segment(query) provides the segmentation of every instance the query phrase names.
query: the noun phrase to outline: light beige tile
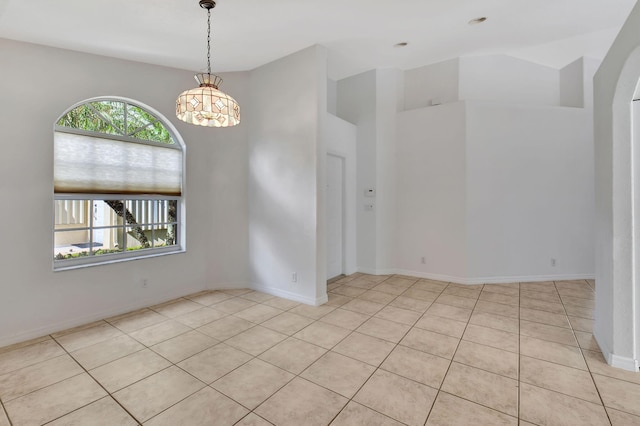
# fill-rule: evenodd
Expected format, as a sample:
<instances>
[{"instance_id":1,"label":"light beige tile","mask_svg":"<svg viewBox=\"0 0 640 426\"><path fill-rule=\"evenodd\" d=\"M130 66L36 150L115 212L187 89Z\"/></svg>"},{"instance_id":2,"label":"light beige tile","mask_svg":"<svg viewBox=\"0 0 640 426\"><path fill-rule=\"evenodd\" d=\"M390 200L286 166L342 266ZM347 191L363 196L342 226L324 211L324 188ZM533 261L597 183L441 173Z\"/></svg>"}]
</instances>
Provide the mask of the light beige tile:
<instances>
[{"instance_id":1,"label":"light beige tile","mask_svg":"<svg viewBox=\"0 0 640 426\"><path fill-rule=\"evenodd\" d=\"M256 302L261 303L263 303L275 297L275 296L268 294L256 291L252 291L252 292L242 294L240 297L246 299Z\"/></svg>"},{"instance_id":2,"label":"light beige tile","mask_svg":"<svg viewBox=\"0 0 640 426\"><path fill-rule=\"evenodd\" d=\"M486 327L514 333L519 333L519 323L518 319L501 315L491 313L474 311L470 320L469 323Z\"/></svg>"},{"instance_id":3,"label":"light beige tile","mask_svg":"<svg viewBox=\"0 0 640 426\"><path fill-rule=\"evenodd\" d=\"M218 340L225 340L242 332L256 325L250 322L234 316L228 316L210 323L198 328L197 330Z\"/></svg>"},{"instance_id":4,"label":"light beige tile","mask_svg":"<svg viewBox=\"0 0 640 426\"><path fill-rule=\"evenodd\" d=\"M48 424L48 426L111 426L115 425L122 426L133 426L139 424L119 405L110 397L105 397L62 417Z\"/></svg>"},{"instance_id":5,"label":"light beige tile","mask_svg":"<svg viewBox=\"0 0 640 426\"><path fill-rule=\"evenodd\" d=\"M233 426L272 426L272 424L254 413L251 413L246 416L239 422Z\"/></svg>"},{"instance_id":6,"label":"light beige tile","mask_svg":"<svg viewBox=\"0 0 640 426\"><path fill-rule=\"evenodd\" d=\"M431 387L438 389L442 383L450 364L450 360L439 357L417 350L402 346L397 346L380 367L382 369L391 372L409 379L417 381Z\"/></svg>"},{"instance_id":7,"label":"light beige tile","mask_svg":"<svg viewBox=\"0 0 640 426\"><path fill-rule=\"evenodd\" d=\"M324 387L348 398L352 397L371 375L374 371L375 367L333 352L328 352L303 372L300 376L314 383Z\"/></svg>"},{"instance_id":8,"label":"light beige tile","mask_svg":"<svg viewBox=\"0 0 640 426\"><path fill-rule=\"evenodd\" d=\"M166 317L156 312L149 309L144 309L142 310L112 318L107 320L111 324L126 333L128 333L157 324L166 321Z\"/></svg>"},{"instance_id":9,"label":"light beige tile","mask_svg":"<svg viewBox=\"0 0 640 426\"><path fill-rule=\"evenodd\" d=\"M151 346L161 342L172 338L191 330L191 328L174 320L170 320L141 329L135 331L129 334L132 337L146 346Z\"/></svg>"},{"instance_id":10,"label":"light beige tile","mask_svg":"<svg viewBox=\"0 0 640 426\"><path fill-rule=\"evenodd\" d=\"M588 308L572 305L565 305L565 309L568 316L590 319L594 319L594 308Z\"/></svg>"},{"instance_id":11,"label":"light beige tile","mask_svg":"<svg viewBox=\"0 0 640 426\"><path fill-rule=\"evenodd\" d=\"M521 356L520 367L521 381L543 388L561 393L595 403L600 404L600 398L590 374L586 371L568 367L553 363L532 358L525 356Z\"/></svg>"},{"instance_id":12,"label":"light beige tile","mask_svg":"<svg viewBox=\"0 0 640 426\"><path fill-rule=\"evenodd\" d=\"M224 344L219 344L215 346L197 354L179 363L178 366L207 384L211 383L226 374L250 360L252 356Z\"/></svg>"},{"instance_id":13,"label":"light beige tile","mask_svg":"<svg viewBox=\"0 0 640 426\"><path fill-rule=\"evenodd\" d=\"M177 363L202 351L220 342L204 334L194 330L165 341L151 347L152 350L173 363Z\"/></svg>"},{"instance_id":14,"label":"light beige tile","mask_svg":"<svg viewBox=\"0 0 640 426\"><path fill-rule=\"evenodd\" d=\"M551 292L539 291L529 291L521 290L520 295L521 301L526 300L535 300L552 303L560 304L562 302L559 296L555 291Z\"/></svg>"},{"instance_id":15,"label":"light beige tile","mask_svg":"<svg viewBox=\"0 0 640 426\"><path fill-rule=\"evenodd\" d=\"M454 320L458 321L467 322L471 316L472 310L470 309L461 308L437 303L433 303L427 310L427 314L437 316Z\"/></svg>"},{"instance_id":16,"label":"light beige tile","mask_svg":"<svg viewBox=\"0 0 640 426\"><path fill-rule=\"evenodd\" d=\"M562 314L555 314L550 312L526 308L520 308L521 319L523 320L545 324L559 327L570 328L568 319L566 315Z\"/></svg>"},{"instance_id":17,"label":"light beige tile","mask_svg":"<svg viewBox=\"0 0 640 426\"><path fill-rule=\"evenodd\" d=\"M37 390L77 375L83 373L82 368L69 356L65 354L18 370L13 371L4 375L0 376L0 399L6 403L7 402Z\"/></svg>"},{"instance_id":18,"label":"light beige tile","mask_svg":"<svg viewBox=\"0 0 640 426\"><path fill-rule=\"evenodd\" d=\"M460 340L452 337L430 331L413 328L409 332L399 344L410 347L418 350L449 359L451 359L453 356Z\"/></svg>"},{"instance_id":19,"label":"light beige tile","mask_svg":"<svg viewBox=\"0 0 640 426\"><path fill-rule=\"evenodd\" d=\"M611 421L612 426L635 426L640 425L640 416L636 416L626 413L610 408L605 408L608 414Z\"/></svg>"},{"instance_id":20,"label":"light beige tile","mask_svg":"<svg viewBox=\"0 0 640 426\"><path fill-rule=\"evenodd\" d=\"M328 293L328 302L324 305L331 307L339 307L347 303L352 300L352 298L332 293Z\"/></svg>"},{"instance_id":21,"label":"light beige tile","mask_svg":"<svg viewBox=\"0 0 640 426\"><path fill-rule=\"evenodd\" d=\"M572 346L579 346L573 333L570 329L548 325L540 323L530 322L525 320L521 320L520 329L521 336L522 335Z\"/></svg>"},{"instance_id":22,"label":"light beige tile","mask_svg":"<svg viewBox=\"0 0 640 426\"><path fill-rule=\"evenodd\" d=\"M229 398L209 387L205 387L192 395L151 419L144 425L155 426L174 426L178 425L193 426L207 426L212 425L215 420L215 425L233 425L250 411Z\"/></svg>"},{"instance_id":23,"label":"light beige tile","mask_svg":"<svg viewBox=\"0 0 640 426\"><path fill-rule=\"evenodd\" d=\"M394 296L398 296L406 291L408 287L405 287L392 284L388 282L384 282L371 289L379 292L386 293Z\"/></svg>"},{"instance_id":24,"label":"light beige tile","mask_svg":"<svg viewBox=\"0 0 640 426\"><path fill-rule=\"evenodd\" d=\"M266 305L259 304L251 307L247 309L241 311L234 314L236 316L254 323L258 324L268 320L284 312L283 311Z\"/></svg>"},{"instance_id":25,"label":"light beige tile","mask_svg":"<svg viewBox=\"0 0 640 426\"><path fill-rule=\"evenodd\" d=\"M401 295L405 297L423 301L428 302L434 302L438 298L440 294L439 292L435 292L423 290L419 288L410 288Z\"/></svg>"},{"instance_id":26,"label":"light beige tile","mask_svg":"<svg viewBox=\"0 0 640 426\"><path fill-rule=\"evenodd\" d=\"M424 313L429 307L432 303L431 301L427 301L400 296L388 304L391 306L415 311L420 313Z\"/></svg>"},{"instance_id":27,"label":"light beige tile","mask_svg":"<svg viewBox=\"0 0 640 426\"><path fill-rule=\"evenodd\" d=\"M328 349L330 349L351 333L351 331L337 326L320 322L316 322L307 327L294 335L297 338L322 347Z\"/></svg>"},{"instance_id":28,"label":"light beige tile","mask_svg":"<svg viewBox=\"0 0 640 426\"><path fill-rule=\"evenodd\" d=\"M513 318L519 318L519 309L517 306L498 303L482 300L478 300L474 309L474 312L481 312L499 315L505 316Z\"/></svg>"},{"instance_id":29,"label":"light beige tile","mask_svg":"<svg viewBox=\"0 0 640 426\"><path fill-rule=\"evenodd\" d=\"M640 374L609 366L606 362L600 351L583 350L582 352L587 362L589 369L593 373L610 377L638 384L640 384Z\"/></svg>"},{"instance_id":30,"label":"light beige tile","mask_svg":"<svg viewBox=\"0 0 640 426\"><path fill-rule=\"evenodd\" d=\"M469 341L511 352L518 353L519 349L518 336L517 334L509 333L501 330L480 326L473 324L469 324L467 327L463 336L463 340Z\"/></svg>"},{"instance_id":31,"label":"light beige tile","mask_svg":"<svg viewBox=\"0 0 640 426\"><path fill-rule=\"evenodd\" d=\"M365 291L373 288L377 286L378 282L374 281L370 281L365 279L356 279L349 282L343 284L351 287L364 289Z\"/></svg>"},{"instance_id":32,"label":"light beige tile","mask_svg":"<svg viewBox=\"0 0 640 426\"><path fill-rule=\"evenodd\" d=\"M569 296L565 296L561 298L563 303L568 306L576 306L591 309L595 309L595 301L592 299L588 299L578 298Z\"/></svg>"},{"instance_id":33,"label":"light beige tile","mask_svg":"<svg viewBox=\"0 0 640 426\"><path fill-rule=\"evenodd\" d=\"M368 289L358 287L343 285L338 287L331 291L333 293L344 296L351 297L356 297L366 292L367 290Z\"/></svg>"},{"instance_id":34,"label":"light beige tile","mask_svg":"<svg viewBox=\"0 0 640 426\"><path fill-rule=\"evenodd\" d=\"M608 425L609 421L602 405L596 404L566 395L544 389L521 382L520 391L520 418L535 424L544 425L591 425L595 426Z\"/></svg>"},{"instance_id":35,"label":"light beige tile","mask_svg":"<svg viewBox=\"0 0 640 426\"><path fill-rule=\"evenodd\" d=\"M145 349L106 364L90 371L90 374L108 391L112 393L142 379L158 372L170 366L170 362L148 349Z\"/></svg>"},{"instance_id":36,"label":"light beige tile","mask_svg":"<svg viewBox=\"0 0 640 426\"><path fill-rule=\"evenodd\" d=\"M595 374L593 376L594 380L606 407L610 407L622 411L638 416L640 416L640 384L633 383L601 375Z\"/></svg>"},{"instance_id":37,"label":"light beige tile","mask_svg":"<svg viewBox=\"0 0 640 426\"><path fill-rule=\"evenodd\" d=\"M224 289L219 291L235 296L241 296L241 295L249 293L253 291L253 290L247 289L245 288L241 289Z\"/></svg>"},{"instance_id":38,"label":"light beige tile","mask_svg":"<svg viewBox=\"0 0 640 426\"><path fill-rule=\"evenodd\" d=\"M592 334L578 331L574 331L580 347L584 349L596 351L600 350L599 346L597 342Z\"/></svg>"},{"instance_id":39,"label":"light beige tile","mask_svg":"<svg viewBox=\"0 0 640 426\"><path fill-rule=\"evenodd\" d=\"M422 315L418 312L417 312L392 306L387 306L384 308L375 315L376 317L395 322L411 326L413 326L416 322Z\"/></svg>"},{"instance_id":40,"label":"light beige tile","mask_svg":"<svg viewBox=\"0 0 640 426\"><path fill-rule=\"evenodd\" d=\"M461 338L468 323L430 315L427 312L415 325L415 327L436 332L442 334L458 338Z\"/></svg>"},{"instance_id":41,"label":"light beige tile","mask_svg":"<svg viewBox=\"0 0 640 426\"><path fill-rule=\"evenodd\" d=\"M296 307L288 311L288 312L300 315L311 318L317 320L328 314L336 308L335 306L324 305L318 306L313 306L301 304Z\"/></svg>"},{"instance_id":42,"label":"light beige tile","mask_svg":"<svg viewBox=\"0 0 640 426\"><path fill-rule=\"evenodd\" d=\"M436 303L449 305L467 309L473 309L476 303L476 299L448 294L443 293L436 299Z\"/></svg>"},{"instance_id":43,"label":"light beige tile","mask_svg":"<svg viewBox=\"0 0 640 426\"><path fill-rule=\"evenodd\" d=\"M206 386L203 383L174 365L113 394L114 398L120 403L139 421L144 422Z\"/></svg>"},{"instance_id":44,"label":"light beige tile","mask_svg":"<svg viewBox=\"0 0 640 426\"><path fill-rule=\"evenodd\" d=\"M589 289L574 289L566 288L568 289L558 288L558 292L561 297L573 297L589 299L594 299L594 292Z\"/></svg>"},{"instance_id":45,"label":"light beige tile","mask_svg":"<svg viewBox=\"0 0 640 426\"><path fill-rule=\"evenodd\" d=\"M443 292L443 294L448 294L463 297L465 297L477 300L481 292L481 288L474 288L474 286L461 287L459 286L448 286Z\"/></svg>"},{"instance_id":46,"label":"light beige tile","mask_svg":"<svg viewBox=\"0 0 640 426\"><path fill-rule=\"evenodd\" d=\"M367 321L357 329L358 332L389 341L397 344L405 335L411 327L407 325L374 317Z\"/></svg>"},{"instance_id":47,"label":"light beige tile","mask_svg":"<svg viewBox=\"0 0 640 426\"><path fill-rule=\"evenodd\" d=\"M471 342L462 340L455 354L454 361L460 363L514 379L518 379L518 354Z\"/></svg>"},{"instance_id":48,"label":"light beige tile","mask_svg":"<svg viewBox=\"0 0 640 426\"><path fill-rule=\"evenodd\" d=\"M301 378L296 378L288 384L255 410L256 414L279 426L322 426L327 425L349 401L335 392L330 391Z\"/></svg>"},{"instance_id":49,"label":"light beige tile","mask_svg":"<svg viewBox=\"0 0 640 426\"><path fill-rule=\"evenodd\" d=\"M333 351L372 365L377 366L382 362L393 349L395 345L392 343L378 338L355 332L348 336L333 348Z\"/></svg>"},{"instance_id":50,"label":"light beige tile","mask_svg":"<svg viewBox=\"0 0 640 426\"><path fill-rule=\"evenodd\" d=\"M52 337L48 335L44 336L17 343L2 347L0 347L0 354L4 354L4 353L27 347L33 345L47 341L51 341Z\"/></svg>"},{"instance_id":51,"label":"light beige tile","mask_svg":"<svg viewBox=\"0 0 640 426\"><path fill-rule=\"evenodd\" d=\"M287 335L277 332L261 326L256 326L233 337L224 342L230 346L256 356L274 346L278 343L286 339Z\"/></svg>"},{"instance_id":52,"label":"light beige tile","mask_svg":"<svg viewBox=\"0 0 640 426\"><path fill-rule=\"evenodd\" d=\"M560 303L555 303L547 301L534 299L529 299L523 298L520 303L520 307L523 308L533 309L542 311L549 312L556 314L564 315L565 311L563 305Z\"/></svg>"},{"instance_id":53,"label":"light beige tile","mask_svg":"<svg viewBox=\"0 0 640 426\"><path fill-rule=\"evenodd\" d=\"M43 424L55 419L106 396L106 392L86 373L78 375L26 395L5 404L5 408L13 424L22 426L37 425Z\"/></svg>"},{"instance_id":54,"label":"light beige tile","mask_svg":"<svg viewBox=\"0 0 640 426\"><path fill-rule=\"evenodd\" d=\"M283 312L283 313L262 323L263 326L287 335L292 335L314 322L311 318L287 312Z\"/></svg>"},{"instance_id":55,"label":"light beige tile","mask_svg":"<svg viewBox=\"0 0 640 426\"><path fill-rule=\"evenodd\" d=\"M578 348L561 344L523 336L520 337L520 346L521 354L527 356L579 369L586 370L587 368L581 352Z\"/></svg>"},{"instance_id":56,"label":"light beige tile","mask_svg":"<svg viewBox=\"0 0 640 426\"><path fill-rule=\"evenodd\" d=\"M255 302L246 299L238 298L232 298L213 305L211 307L226 314L232 314L241 311L257 304Z\"/></svg>"},{"instance_id":57,"label":"light beige tile","mask_svg":"<svg viewBox=\"0 0 640 426\"><path fill-rule=\"evenodd\" d=\"M503 304L517 306L519 306L520 301L518 295L509 295L496 292L485 290L479 295L479 300L484 301Z\"/></svg>"},{"instance_id":58,"label":"light beige tile","mask_svg":"<svg viewBox=\"0 0 640 426\"><path fill-rule=\"evenodd\" d=\"M211 386L249 409L253 409L260 404L295 377L294 375L284 370L258 359L254 359L214 382Z\"/></svg>"},{"instance_id":59,"label":"light beige tile","mask_svg":"<svg viewBox=\"0 0 640 426\"><path fill-rule=\"evenodd\" d=\"M483 292L489 292L502 294L512 296L518 296L519 292L519 283L509 283L505 284L488 284L483 287Z\"/></svg>"},{"instance_id":60,"label":"light beige tile","mask_svg":"<svg viewBox=\"0 0 640 426\"><path fill-rule=\"evenodd\" d=\"M96 344L91 346L80 349L71 353L72 357L87 370L90 370L141 350L146 347L125 334Z\"/></svg>"},{"instance_id":61,"label":"light beige tile","mask_svg":"<svg viewBox=\"0 0 640 426\"><path fill-rule=\"evenodd\" d=\"M370 316L347 310L338 308L320 319L320 321L347 329L354 330L364 323L364 322L370 318Z\"/></svg>"},{"instance_id":62,"label":"light beige tile","mask_svg":"<svg viewBox=\"0 0 640 426\"><path fill-rule=\"evenodd\" d=\"M331 424L331 426L401 426L402 424L394 420L355 402L351 401L340 413Z\"/></svg>"},{"instance_id":63,"label":"light beige tile","mask_svg":"<svg viewBox=\"0 0 640 426\"><path fill-rule=\"evenodd\" d=\"M369 290L357 297L360 299L382 304L386 305L392 301L397 297L396 295L373 290Z\"/></svg>"},{"instance_id":64,"label":"light beige tile","mask_svg":"<svg viewBox=\"0 0 640 426\"><path fill-rule=\"evenodd\" d=\"M105 322L100 322L99 324L79 331L56 338L57 342L70 352L119 336L123 334L120 330Z\"/></svg>"},{"instance_id":65,"label":"light beige tile","mask_svg":"<svg viewBox=\"0 0 640 426\"><path fill-rule=\"evenodd\" d=\"M202 305L187 299L180 299L149 307L153 310L166 317L173 318L202 308Z\"/></svg>"},{"instance_id":66,"label":"light beige tile","mask_svg":"<svg viewBox=\"0 0 640 426\"><path fill-rule=\"evenodd\" d=\"M259 358L288 371L295 374L299 374L310 365L328 351L325 349L307 342L293 338L290 338L278 344L259 356Z\"/></svg>"},{"instance_id":67,"label":"light beige tile","mask_svg":"<svg viewBox=\"0 0 640 426\"><path fill-rule=\"evenodd\" d=\"M533 291L540 292L557 293L555 285L553 281L545 281L541 282L529 282L521 283L520 288L521 291Z\"/></svg>"},{"instance_id":68,"label":"light beige tile","mask_svg":"<svg viewBox=\"0 0 640 426\"><path fill-rule=\"evenodd\" d=\"M11 426L11 425L4 409L3 405L0 402L0 426Z\"/></svg>"},{"instance_id":69,"label":"light beige tile","mask_svg":"<svg viewBox=\"0 0 640 426\"><path fill-rule=\"evenodd\" d=\"M65 354L65 352L54 340L48 339L41 342L22 347L17 348L13 350L4 352L0 352L0 376L19 369L42 362L55 357Z\"/></svg>"},{"instance_id":70,"label":"light beige tile","mask_svg":"<svg viewBox=\"0 0 640 426\"><path fill-rule=\"evenodd\" d=\"M576 330L584 332L593 333L593 320L589 319L575 317L569 316L568 318L572 328Z\"/></svg>"},{"instance_id":71,"label":"light beige tile","mask_svg":"<svg viewBox=\"0 0 640 426\"><path fill-rule=\"evenodd\" d=\"M401 275L395 275L388 278L383 282L407 288L408 288L418 281L418 278L409 276Z\"/></svg>"},{"instance_id":72,"label":"light beige tile","mask_svg":"<svg viewBox=\"0 0 640 426\"><path fill-rule=\"evenodd\" d=\"M415 283L411 288L413 289L417 289L425 291L428 291L436 293L440 293L447 288L448 284L446 283L423 279Z\"/></svg>"},{"instance_id":73,"label":"light beige tile","mask_svg":"<svg viewBox=\"0 0 640 426\"><path fill-rule=\"evenodd\" d=\"M457 426L480 425L503 426L517 426L519 422L517 418L505 414L443 392L440 392L433 407L432 411L426 424L436 426L446 425Z\"/></svg>"},{"instance_id":74,"label":"light beige tile","mask_svg":"<svg viewBox=\"0 0 640 426\"><path fill-rule=\"evenodd\" d=\"M518 416L518 382L512 379L482 370L453 362L448 372L442 387L443 391L485 406L509 415Z\"/></svg>"},{"instance_id":75,"label":"light beige tile","mask_svg":"<svg viewBox=\"0 0 640 426\"><path fill-rule=\"evenodd\" d=\"M211 308L203 307L203 308L181 315L175 318L175 320L189 327L193 328L197 328L216 320L223 318L226 314Z\"/></svg>"},{"instance_id":76,"label":"light beige tile","mask_svg":"<svg viewBox=\"0 0 640 426\"><path fill-rule=\"evenodd\" d=\"M437 394L435 389L397 375L378 369L374 374L354 397L355 401L376 411L408 425L423 425L426 419Z\"/></svg>"},{"instance_id":77,"label":"light beige tile","mask_svg":"<svg viewBox=\"0 0 640 426\"><path fill-rule=\"evenodd\" d=\"M385 305L360 299L355 299L347 303L342 306L342 309L345 309L364 314L369 315L373 315L382 309Z\"/></svg>"},{"instance_id":78,"label":"light beige tile","mask_svg":"<svg viewBox=\"0 0 640 426\"><path fill-rule=\"evenodd\" d=\"M233 296L223 292L215 291L209 293L200 295L195 297L187 297L191 300L206 306L210 306L217 303L233 298Z\"/></svg>"},{"instance_id":79,"label":"light beige tile","mask_svg":"<svg viewBox=\"0 0 640 426\"><path fill-rule=\"evenodd\" d=\"M90 323L84 324L74 327L57 332L50 334L51 338L57 339L60 337L75 333L92 328L99 326L103 326L106 322L102 320L98 320Z\"/></svg>"},{"instance_id":80,"label":"light beige tile","mask_svg":"<svg viewBox=\"0 0 640 426\"><path fill-rule=\"evenodd\" d=\"M274 297L262 303L280 310L288 310L300 305L300 303L290 300L278 297Z\"/></svg>"}]
</instances>

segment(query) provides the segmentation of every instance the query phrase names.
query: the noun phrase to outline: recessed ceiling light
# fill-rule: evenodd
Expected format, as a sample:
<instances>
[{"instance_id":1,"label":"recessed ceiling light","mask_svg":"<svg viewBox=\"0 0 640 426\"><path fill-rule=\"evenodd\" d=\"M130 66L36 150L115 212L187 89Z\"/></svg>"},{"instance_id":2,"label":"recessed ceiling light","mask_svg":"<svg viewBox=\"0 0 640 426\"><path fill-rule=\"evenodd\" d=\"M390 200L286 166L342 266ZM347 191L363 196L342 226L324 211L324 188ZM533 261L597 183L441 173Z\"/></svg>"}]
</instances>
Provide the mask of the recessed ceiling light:
<instances>
[{"instance_id":1,"label":"recessed ceiling light","mask_svg":"<svg viewBox=\"0 0 640 426\"><path fill-rule=\"evenodd\" d=\"M405 47L410 43L406 42L402 42L395 44L394 47Z\"/></svg>"},{"instance_id":2,"label":"recessed ceiling light","mask_svg":"<svg viewBox=\"0 0 640 426\"><path fill-rule=\"evenodd\" d=\"M489 18L485 17L479 17L474 19L473 19L468 22L469 25L474 25L479 24L484 22Z\"/></svg>"}]
</instances>

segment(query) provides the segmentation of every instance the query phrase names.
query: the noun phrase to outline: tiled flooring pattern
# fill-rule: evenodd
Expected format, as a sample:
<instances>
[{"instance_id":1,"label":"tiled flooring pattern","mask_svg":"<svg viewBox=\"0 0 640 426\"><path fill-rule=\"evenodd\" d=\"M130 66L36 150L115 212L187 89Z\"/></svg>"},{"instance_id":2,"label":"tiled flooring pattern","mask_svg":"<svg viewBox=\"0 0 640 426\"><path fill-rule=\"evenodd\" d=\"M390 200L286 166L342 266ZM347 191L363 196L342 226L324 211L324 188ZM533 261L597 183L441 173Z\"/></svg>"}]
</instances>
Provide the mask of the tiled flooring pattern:
<instances>
[{"instance_id":1,"label":"tiled flooring pattern","mask_svg":"<svg viewBox=\"0 0 640 426\"><path fill-rule=\"evenodd\" d=\"M640 425L640 374L607 367L592 337L593 282L581 281L465 286L401 276L370 276L357 273L329 285L329 303L315 308L249 290L205 292L20 344L0 349L0 425L192 425L425 425Z\"/></svg>"}]
</instances>

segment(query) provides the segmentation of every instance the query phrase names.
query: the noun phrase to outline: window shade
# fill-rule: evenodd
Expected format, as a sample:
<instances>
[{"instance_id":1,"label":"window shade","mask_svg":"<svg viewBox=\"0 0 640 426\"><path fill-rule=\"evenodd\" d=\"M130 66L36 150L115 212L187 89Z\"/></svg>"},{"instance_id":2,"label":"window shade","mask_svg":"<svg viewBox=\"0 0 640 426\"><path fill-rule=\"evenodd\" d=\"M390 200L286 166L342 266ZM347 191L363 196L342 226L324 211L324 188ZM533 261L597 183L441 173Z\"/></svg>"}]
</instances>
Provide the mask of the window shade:
<instances>
[{"instance_id":1,"label":"window shade","mask_svg":"<svg viewBox=\"0 0 640 426\"><path fill-rule=\"evenodd\" d=\"M181 195L182 175L182 151L174 148L136 143L55 131L54 136L54 193L128 194Z\"/></svg>"}]
</instances>

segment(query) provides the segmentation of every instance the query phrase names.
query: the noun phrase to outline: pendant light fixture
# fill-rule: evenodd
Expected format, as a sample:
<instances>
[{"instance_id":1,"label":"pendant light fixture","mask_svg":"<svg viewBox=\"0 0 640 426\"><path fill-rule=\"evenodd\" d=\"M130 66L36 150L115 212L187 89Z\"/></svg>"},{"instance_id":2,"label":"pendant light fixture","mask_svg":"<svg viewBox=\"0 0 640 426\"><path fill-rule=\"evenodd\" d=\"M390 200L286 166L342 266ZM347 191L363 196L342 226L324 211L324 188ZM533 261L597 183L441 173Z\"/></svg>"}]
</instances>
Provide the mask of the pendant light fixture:
<instances>
[{"instance_id":1,"label":"pendant light fixture","mask_svg":"<svg viewBox=\"0 0 640 426\"><path fill-rule=\"evenodd\" d=\"M231 127L240 123L240 108L237 102L230 96L219 90L222 78L211 74L210 47L211 31L211 11L216 5L215 0L200 0L199 3L201 7L207 10L207 73L196 74L195 78L200 87L185 91L178 96L176 103L176 114L177 118L190 124L211 127Z\"/></svg>"}]
</instances>

